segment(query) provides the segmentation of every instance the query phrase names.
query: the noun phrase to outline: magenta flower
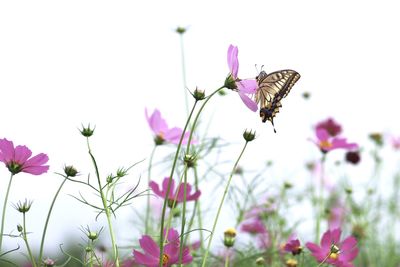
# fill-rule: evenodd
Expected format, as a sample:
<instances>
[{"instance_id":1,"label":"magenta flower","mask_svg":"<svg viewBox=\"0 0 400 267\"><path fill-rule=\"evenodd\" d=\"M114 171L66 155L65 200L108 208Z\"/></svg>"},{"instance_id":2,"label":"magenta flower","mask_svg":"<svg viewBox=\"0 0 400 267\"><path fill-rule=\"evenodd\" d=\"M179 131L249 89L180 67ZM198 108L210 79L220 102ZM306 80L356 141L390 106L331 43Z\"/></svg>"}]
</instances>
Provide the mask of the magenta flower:
<instances>
[{"instance_id":1,"label":"magenta flower","mask_svg":"<svg viewBox=\"0 0 400 267\"><path fill-rule=\"evenodd\" d=\"M328 132L331 137L334 137L338 135L342 132L342 128L340 124L339 124L331 118L329 118L324 121L319 122L316 127L317 131L319 129L324 129Z\"/></svg>"},{"instance_id":2,"label":"magenta flower","mask_svg":"<svg viewBox=\"0 0 400 267\"><path fill-rule=\"evenodd\" d=\"M29 173L35 175L39 175L44 173L48 171L49 166L44 164L48 162L48 157L46 154L42 153L32 157L32 151L25 146L21 146L19 145L14 148L13 142L8 140L4 138L5 139L0 139L0 161L4 163L10 172L14 175L20 172L24 172Z\"/></svg>"},{"instance_id":3,"label":"magenta flower","mask_svg":"<svg viewBox=\"0 0 400 267\"><path fill-rule=\"evenodd\" d=\"M341 148L351 150L358 149L358 145L355 143L347 143L347 140L344 138L331 137L326 129L316 129L316 131L317 141L313 141L320 149L323 153L324 153L328 152L332 150Z\"/></svg>"},{"instance_id":4,"label":"magenta flower","mask_svg":"<svg viewBox=\"0 0 400 267\"><path fill-rule=\"evenodd\" d=\"M239 61L238 60L238 49L236 46L230 45L228 49L227 56L228 65L230 72L225 82L225 87L237 91L244 104L251 110L255 112L258 108L257 103L252 100L248 95L252 95L255 94L257 88L257 84L256 80L242 80L238 78Z\"/></svg>"},{"instance_id":5,"label":"magenta flower","mask_svg":"<svg viewBox=\"0 0 400 267\"><path fill-rule=\"evenodd\" d=\"M353 236L349 236L344 241L340 241L341 230L338 228L333 230L329 230L324 233L321 240L321 246L310 242L306 243L306 247L310 250L314 258L320 263L324 262L338 267L355 267L351 262L355 259L358 254L357 241Z\"/></svg>"},{"instance_id":6,"label":"magenta flower","mask_svg":"<svg viewBox=\"0 0 400 267\"><path fill-rule=\"evenodd\" d=\"M165 120L161 116L161 112L156 108L150 117L146 107L145 112L146 119L151 129L155 135L155 144L160 145L166 141L174 144L178 144L183 131L179 127L169 128ZM186 132L182 140L182 144L187 144L190 132Z\"/></svg>"},{"instance_id":7,"label":"magenta flower","mask_svg":"<svg viewBox=\"0 0 400 267\"><path fill-rule=\"evenodd\" d=\"M330 211L328 219L328 227L329 229L333 229L340 228L344 221L346 213L346 209L344 205L342 203L338 202L330 208Z\"/></svg>"},{"instance_id":8,"label":"magenta flower","mask_svg":"<svg viewBox=\"0 0 400 267\"><path fill-rule=\"evenodd\" d=\"M264 234L268 231L267 230L263 222L258 218L254 218L242 224L240 230L251 234Z\"/></svg>"},{"instance_id":9,"label":"magenta flower","mask_svg":"<svg viewBox=\"0 0 400 267\"><path fill-rule=\"evenodd\" d=\"M175 181L172 179L171 181L170 190L168 198L171 202L172 207L173 206L173 202L177 193L177 197L176 201L177 203L185 201L184 200L184 183L181 183L177 189L177 191L175 191ZM155 194L163 198L167 197L166 191L167 193L168 184L170 179L167 177L165 177L162 183L162 189L160 190L159 186L156 182L152 181L151 181L149 185ZM186 184L186 201L188 201L195 200L199 198L201 194L201 193L200 189L192 194L191 195L192 187L190 184Z\"/></svg>"},{"instance_id":10,"label":"magenta flower","mask_svg":"<svg viewBox=\"0 0 400 267\"><path fill-rule=\"evenodd\" d=\"M134 250L133 252L136 263L141 264L148 267L158 267L160 262L159 259L160 253L160 249L155 241L151 237L147 235L143 235L139 241L140 245L144 252L144 253ZM174 229L168 230L167 243L164 247L162 259L162 263L164 267L171 266L174 264L178 264L179 258L179 247L180 245L178 232ZM184 248L182 255L182 264L186 264L192 262L192 257L188 248Z\"/></svg>"},{"instance_id":11,"label":"magenta flower","mask_svg":"<svg viewBox=\"0 0 400 267\"><path fill-rule=\"evenodd\" d=\"M303 248L302 247L299 240L297 239L291 239L285 244L284 249L287 253L288 252L292 253L293 255L297 255L301 253Z\"/></svg>"}]
</instances>

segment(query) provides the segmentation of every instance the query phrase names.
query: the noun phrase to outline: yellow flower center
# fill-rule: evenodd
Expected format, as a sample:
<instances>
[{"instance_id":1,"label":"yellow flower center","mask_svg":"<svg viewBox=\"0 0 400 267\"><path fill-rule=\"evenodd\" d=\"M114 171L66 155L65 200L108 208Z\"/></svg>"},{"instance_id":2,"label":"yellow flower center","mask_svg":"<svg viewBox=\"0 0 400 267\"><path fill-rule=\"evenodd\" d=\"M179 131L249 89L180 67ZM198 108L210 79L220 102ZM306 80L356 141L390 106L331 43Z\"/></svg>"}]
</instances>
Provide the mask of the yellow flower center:
<instances>
[{"instance_id":1,"label":"yellow flower center","mask_svg":"<svg viewBox=\"0 0 400 267\"><path fill-rule=\"evenodd\" d=\"M325 149L324 150L328 149L332 147L332 143L328 142L330 141L324 140L322 141L320 141L319 145L321 149Z\"/></svg>"},{"instance_id":2,"label":"yellow flower center","mask_svg":"<svg viewBox=\"0 0 400 267\"><path fill-rule=\"evenodd\" d=\"M298 262L294 259L288 259L286 262L286 266L289 267L297 267Z\"/></svg>"},{"instance_id":3,"label":"yellow flower center","mask_svg":"<svg viewBox=\"0 0 400 267\"><path fill-rule=\"evenodd\" d=\"M169 256L167 254L163 254L162 259L162 263L164 267L165 264L166 266L169 260Z\"/></svg>"},{"instance_id":4,"label":"yellow flower center","mask_svg":"<svg viewBox=\"0 0 400 267\"><path fill-rule=\"evenodd\" d=\"M337 260L339 258L339 254L337 253L332 252L331 254L330 252L329 258L333 260Z\"/></svg>"}]
</instances>

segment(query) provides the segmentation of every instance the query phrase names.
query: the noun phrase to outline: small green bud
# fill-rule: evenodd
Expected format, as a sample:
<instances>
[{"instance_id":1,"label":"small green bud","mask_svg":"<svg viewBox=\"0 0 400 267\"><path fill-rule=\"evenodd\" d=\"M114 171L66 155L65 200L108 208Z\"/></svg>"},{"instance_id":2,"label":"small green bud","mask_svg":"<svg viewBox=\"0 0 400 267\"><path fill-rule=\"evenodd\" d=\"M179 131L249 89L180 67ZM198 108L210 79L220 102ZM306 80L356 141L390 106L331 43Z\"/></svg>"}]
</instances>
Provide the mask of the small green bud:
<instances>
[{"instance_id":1,"label":"small green bud","mask_svg":"<svg viewBox=\"0 0 400 267\"><path fill-rule=\"evenodd\" d=\"M227 89L236 90L237 90L236 80L234 78L231 74L225 79L224 85Z\"/></svg>"},{"instance_id":2,"label":"small green bud","mask_svg":"<svg viewBox=\"0 0 400 267\"><path fill-rule=\"evenodd\" d=\"M266 262L264 258L262 257L258 257L260 258L257 258L255 262L257 266L264 266Z\"/></svg>"},{"instance_id":3,"label":"small green bud","mask_svg":"<svg viewBox=\"0 0 400 267\"><path fill-rule=\"evenodd\" d=\"M93 241L97 239L98 237L98 233L94 231L90 231L87 233L87 237L91 240Z\"/></svg>"},{"instance_id":4,"label":"small green bud","mask_svg":"<svg viewBox=\"0 0 400 267\"><path fill-rule=\"evenodd\" d=\"M383 146L384 142L383 141L383 137L381 133L371 133L369 136L370 139L378 146Z\"/></svg>"},{"instance_id":5,"label":"small green bud","mask_svg":"<svg viewBox=\"0 0 400 267\"><path fill-rule=\"evenodd\" d=\"M158 145L162 145L165 141L163 137L159 135L156 135L154 139L155 144L158 146Z\"/></svg>"},{"instance_id":6,"label":"small green bud","mask_svg":"<svg viewBox=\"0 0 400 267\"><path fill-rule=\"evenodd\" d=\"M218 94L221 96L225 96L227 94L225 90L222 89L218 91Z\"/></svg>"},{"instance_id":7,"label":"small green bud","mask_svg":"<svg viewBox=\"0 0 400 267\"><path fill-rule=\"evenodd\" d=\"M352 194L353 191L352 188L347 187L346 189L345 187L345 193L349 195Z\"/></svg>"},{"instance_id":8,"label":"small green bud","mask_svg":"<svg viewBox=\"0 0 400 267\"><path fill-rule=\"evenodd\" d=\"M64 169L64 173L69 177L75 177L78 173L78 171L72 166L65 166Z\"/></svg>"},{"instance_id":9,"label":"small green bud","mask_svg":"<svg viewBox=\"0 0 400 267\"><path fill-rule=\"evenodd\" d=\"M228 228L224 233L224 245L229 248L230 247L234 246L235 240L235 238L237 234L236 230L233 228Z\"/></svg>"},{"instance_id":10,"label":"small green bud","mask_svg":"<svg viewBox=\"0 0 400 267\"><path fill-rule=\"evenodd\" d=\"M23 230L23 229L22 225L18 224L17 227L18 232L20 232L20 234Z\"/></svg>"},{"instance_id":11,"label":"small green bud","mask_svg":"<svg viewBox=\"0 0 400 267\"><path fill-rule=\"evenodd\" d=\"M291 189L293 186L294 185L289 182L284 182L284 188L287 189Z\"/></svg>"},{"instance_id":12,"label":"small green bud","mask_svg":"<svg viewBox=\"0 0 400 267\"><path fill-rule=\"evenodd\" d=\"M89 253L93 250L92 249L90 246L86 246L85 248L85 252L88 253Z\"/></svg>"},{"instance_id":13,"label":"small green bud","mask_svg":"<svg viewBox=\"0 0 400 267\"><path fill-rule=\"evenodd\" d=\"M255 138L255 131L253 132L250 130L251 131L245 130L243 134L243 138L248 142L253 141Z\"/></svg>"},{"instance_id":14,"label":"small green bud","mask_svg":"<svg viewBox=\"0 0 400 267\"><path fill-rule=\"evenodd\" d=\"M29 211L33 202L31 201L27 201L29 200L25 199L24 202L19 201L16 205L14 203L13 205L16 210L22 213L25 213Z\"/></svg>"},{"instance_id":15,"label":"small green bud","mask_svg":"<svg viewBox=\"0 0 400 267\"><path fill-rule=\"evenodd\" d=\"M112 182L114 178L115 177L111 174L109 174L106 178L106 180L108 184L112 183Z\"/></svg>"},{"instance_id":16,"label":"small green bud","mask_svg":"<svg viewBox=\"0 0 400 267\"><path fill-rule=\"evenodd\" d=\"M89 123L87 127L84 127L82 124L82 129L80 131L83 136L88 137L92 136L94 132L95 128L91 129L90 126L90 125Z\"/></svg>"},{"instance_id":17,"label":"small green bud","mask_svg":"<svg viewBox=\"0 0 400 267\"><path fill-rule=\"evenodd\" d=\"M117 171L116 175L120 178L126 176L127 174L127 170L123 168L119 168Z\"/></svg>"},{"instance_id":18,"label":"small green bud","mask_svg":"<svg viewBox=\"0 0 400 267\"><path fill-rule=\"evenodd\" d=\"M187 154L184 157L184 161L187 166L187 167L191 168L189 167L194 167L196 164L196 157L195 155Z\"/></svg>"},{"instance_id":19,"label":"small green bud","mask_svg":"<svg viewBox=\"0 0 400 267\"><path fill-rule=\"evenodd\" d=\"M184 34L186 32L186 28L182 27L178 26L180 27L177 27L176 32L180 34Z\"/></svg>"},{"instance_id":20,"label":"small green bud","mask_svg":"<svg viewBox=\"0 0 400 267\"><path fill-rule=\"evenodd\" d=\"M198 101L202 101L201 100L205 99L205 90L198 89L197 86L196 88L193 93L194 94L192 94L194 98Z\"/></svg>"}]
</instances>

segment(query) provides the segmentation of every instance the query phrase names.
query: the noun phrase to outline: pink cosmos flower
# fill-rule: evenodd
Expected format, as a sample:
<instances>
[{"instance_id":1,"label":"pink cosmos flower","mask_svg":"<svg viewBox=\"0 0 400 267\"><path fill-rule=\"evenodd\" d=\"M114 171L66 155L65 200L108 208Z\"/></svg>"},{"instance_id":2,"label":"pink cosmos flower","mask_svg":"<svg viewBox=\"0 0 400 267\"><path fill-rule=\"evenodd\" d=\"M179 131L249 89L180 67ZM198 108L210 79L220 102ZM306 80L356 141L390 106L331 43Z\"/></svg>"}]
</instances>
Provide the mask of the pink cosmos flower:
<instances>
[{"instance_id":1,"label":"pink cosmos flower","mask_svg":"<svg viewBox=\"0 0 400 267\"><path fill-rule=\"evenodd\" d=\"M347 140L344 138L331 137L326 129L316 129L316 131L317 141L313 141L320 149L323 153L326 153L332 150L342 148L350 150L353 150L358 149L358 145L355 143L347 143Z\"/></svg>"},{"instance_id":2,"label":"pink cosmos flower","mask_svg":"<svg viewBox=\"0 0 400 267\"><path fill-rule=\"evenodd\" d=\"M252 100L248 95L255 94L257 88L257 84L256 80L240 80L238 77L239 62L238 59L238 49L236 46L230 45L228 49L227 56L228 65L230 73L225 83L225 87L237 91L244 104L251 110L255 112L258 108L257 103Z\"/></svg>"},{"instance_id":3,"label":"pink cosmos flower","mask_svg":"<svg viewBox=\"0 0 400 267\"><path fill-rule=\"evenodd\" d=\"M179 127L169 128L165 120L161 116L159 109L155 109L153 113L149 116L147 108L146 107L145 112L146 119L151 129L155 135L155 141L157 145L161 145L166 141L174 144L178 144L183 131ZM182 140L182 144L187 144L190 132L186 132Z\"/></svg>"},{"instance_id":4,"label":"pink cosmos flower","mask_svg":"<svg viewBox=\"0 0 400 267\"><path fill-rule=\"evenodd\" d=\"M297 255L301 253L302 249L302 247L300 243L299 239L290 239L284 246L284 250L293 254L293 255Z\"/></svg>"},{"instance_id":5,"label":"pink cosmos flower","mask_svg":"<svg viewBox=\"0 0 400 267\"><path fill-rule=\"evenodd\" d=\"M316 127L316 129L324 129L328 132L331 137L334 137L338 135L342 132L342 126L335 121L334 120L333 118L329 118L324 121L319 122Z\"/></svg>"},{"instance_id":6,"label":"pink cosmos flower","mask_svg":"<svg viewBox=\"0 0 400 267\"><path fill-rule=\"evenodd\" d=\"M400 137L394 137L394 135L391 139L391 141L393 149L398 150L400 150Z\"/></svg>"},{"instance_id":7,"label":"pink cosmos flower","mask_svg":"<svg viewBox=\"0 0 400 267\"><path fill-rule=\"evenodd\" d=\"M155 241L151 237L147 235L143 235L139 241L140 245L144 252L144 253L134 250L133 252L136 263L141 264L148 267L158 267L160 262L159 259L160 249ZM174 229L168 230L167 243L164 247L164 253L162 257L162 262L165 267L171 266L174 264L178 264L179 258L179 247L180 245L178 232ZM182 264L186 264L192 262L192 257L188 248L184 248L182 255Z\"/></svg>"},{"instance_id":8,"label":"pink cosmos flower","mask_svg":"<svg viewBox=\"0 0 400 267\"><path fill-rule=\"evenodd\" d=\"M341 227L342 223L343 224L345 217L346 209L344 205L342 203L338 202L330 208L330 213L328 219L328 228L331 229L335 229Z\"/></svg>"},{"instance_id":9,"label":"pink cosmos flower","mask_svg":"<svg viewBox=\"0 0 400 267\"><path fill-rule=\"evenodd\" d=\"M252 219L243 223L242 224L240 228L241 231L246 232L252 234L264 234L268 231L267 230L263 222L258 218L253 218L255 219Z\"/></svg>"},{"instance_id":10,"label":"pink cosmos flower","mask_svg":"<svg viewBox=\"0 0 400 267\"><path fill-rule=\"evenodd\" d=\"M0 161L4 163L10 172L14 175L20 172L24 172L29 173L35 175L39 175L44 173L48 171L49 166L44 164L48 162L48 157L46 154L42 153L32 157L32 151L25 146L18 145L14 148L13 142L8 140L4 138L5 139L0 139Z\"/></svg>"},{"instance_id":11,"label":"pink cosmos flower","mask_svg":"<svg viewBox=\"0 0 400 267\"><path fill-rule=\"evenodd\" d=\"M319 262L323 262L339 267L355 267L351 262L355 259L358 254L357 241L353 236L349 236L344 241L340 241L341 230L338 228L333 230L329 230L324 233L321 240L321 246L310 242L306 243L306 247L310 250L314 258Z\"/></svg>"},{"instance_id":12,"label":"pink cosmos flower","mask_svg":"<svg viewBox=\"0 0 400 267\"><path fill-rule=\"evenodd\" d=\"M174 201L176 193L177 193L177 198L176 202L178 203L184 201L184 183L181 183L177 189L177 191L175 191L175 182L172 178L171 182L170 189L168 200ZM166 198L166 194L168 186L169 181L169 177L165 177L162 183L162 189L160 190L159 186L156 182L152 181L151 181L149 185L155 194L163 198ZM190 184L186 184L186 201L188 201L195 200L199 198L201 194L201 193L200 189L192 194L191 195L192 187Z\"/></svg>"}]
</instances>

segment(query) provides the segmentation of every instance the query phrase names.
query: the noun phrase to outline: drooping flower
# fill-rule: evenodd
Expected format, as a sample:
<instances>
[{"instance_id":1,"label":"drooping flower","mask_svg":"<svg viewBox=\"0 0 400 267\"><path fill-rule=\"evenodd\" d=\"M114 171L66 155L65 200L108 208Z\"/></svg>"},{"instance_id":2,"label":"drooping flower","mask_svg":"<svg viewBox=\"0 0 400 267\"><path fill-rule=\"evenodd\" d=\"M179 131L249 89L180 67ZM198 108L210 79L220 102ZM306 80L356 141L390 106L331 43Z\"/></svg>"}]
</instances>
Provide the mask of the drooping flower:
<instances>
[{"instance_id":1,"label":"drooping flower","mask_svg":"<svg viewBox=\"0 0 400 267\"><path fill-rule=\"evenodd\" d=\"M342 132L342 126L338 123L332 118L329 118L325 120L320 122L316 125L316 129L324 129L328 132L331 137L334 137L338 135Z\"/></svg>"},{"instance_id":2,"label":"drooping flower","mask_svg":"<svg viewBox=\"0 0 400 267\"><path fill-rule=\"evenodd\" d=\"M160 253L160 249L158 245L151 237L147 235L143 235L139 241L140 245L144 252L143 253L135 249L133 252L136 263L141 264L147 267L158 267L160 263L159 259ZM179 264L179 247L180 245L178 232L174 229L169 229L167 237L167 243L164 247L162 258L162 263L164 267L172 266L174 264ZM186 264L192 262L192 257L188 248L184 248L182 255L182 264Z\"/></svg>"},{"instance_id":3,"label":"drooping flower","mask_svg":"<svg viewBox=\"0 0 400 267\"><path fill-rule=\"evenodd\" d=\"M230 73L225 81L225 87L229 89L237 91L244 104L251 110L255 112L258 108L257 103L252 100L248 95L252 95L255 94L257 88L257 84L256 80L242 80L238 78L239 61L238 60L238 49L236 46L230 45L228 49L227 56L227 60Z\"/></svg>"},{"instance_id":4,"label":"drooping flower","mask_svg":"<svg viewBox=\"0 0 400 267\"><path fill-rule=\"evenodd\" d=\"M20 172L24 172L29 173L35 175L39 175L44 173L48 171L49 167L48 165L43 165L48 162L48 157L46 154L42 153L32 157L32 153L30 149L25 146L18 145L14 148L13 142L8 140L4 138L5 139L0 139L0 161L4 163L10 172L14 175Z\"/></svg>"},{"instance_id":5,"label":"drooping flower","mask_svg":"<svg viewBox=\"0 0 400 267\"><path fill-rule=\"evenodd\" d=\"M146 107L145 112L146 119L151 129L155 135L155 138L154 138L156 145L160 145L166 142L172 143L174 144L178 144L182 134L183 130L177 127L169 128L165 120L161 116L159 109L155 109L153 113L149 116L147 108ZM183 137L182 144L187 144L190 132L186 132Z\"/></svg>"},{"instance_id":6,"label":"drooping flower","mask_svg":"<svg viewBox=\"0 0 400 267\"><path fill-rule=\"evenodd\" d=\"M312 255L319 263L323 262L339 267L354 267L352 262L356 257L358 255L357 240L352 236L347 237L344 241L340 241L341 230L338 228L333 230L329 230L324 233L321 240L321 246L310 242L306 243L306 247L311 251Z\"/></svg>"},{"instance_id":7,"label":"drooping flower","mask_svg":"<svg viewBox=\"0 0 400 267\"><path fill-rule=\"evenodd\" d=\"M297 255L301 253L303 249L300 243L299 239L290 239L284 246L284 250L293 254L293 255Z\"/></svg>"},{"instance_id":8,"label":"drooping flower","mask_svg":"<svg viewBox=\"0 0 400 267\"><path fill-rule=\"evenodd\" d=\"M313 142L318 146L323 153L326 153L332 150L341 148L349 150L353 150L358 149L358 145L355 143L347 143L347 141L345 138L331 137L326 129L316 129L316 134L317 140Z\"/></svg>"},{"instance_id":9,"label":"drooping flower","mask_svg":"<svg viewBox=\"0 0 400 267\"><path fill-rule=\"evenodd\" d=\"M251 234L264 234L268 231L267 230L263 222L259 218L256 218L246 221L241 225L240 230Z\"/></svg>"},{"instance_id":10,"label":"drooping flower","mask_svg":"<svg viewBox=\"0 0 400 267\"><path fill-rule=\"evenodd\" d=\"M195 200L199 198L201 194L200 190L197 191L192 194L192 185L188 184L181 183L175 191L175 182L172 178L170 188L168 199L171 203L168 204L172 204L169 206L174 206L174 201L176 196L176 202L179 203L184 201L184 192L186 186L186 201L188 201ZM156 182L152 181L151 181L149 185L155 194L163 198L167 198L167 192L168 184L170 179L167 177L165 177L162 183L162 187L161 190L159 186Z\"/></svg>"}]
</instances>

